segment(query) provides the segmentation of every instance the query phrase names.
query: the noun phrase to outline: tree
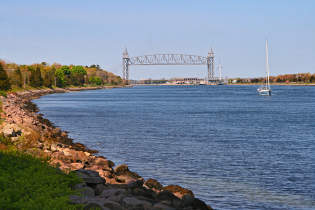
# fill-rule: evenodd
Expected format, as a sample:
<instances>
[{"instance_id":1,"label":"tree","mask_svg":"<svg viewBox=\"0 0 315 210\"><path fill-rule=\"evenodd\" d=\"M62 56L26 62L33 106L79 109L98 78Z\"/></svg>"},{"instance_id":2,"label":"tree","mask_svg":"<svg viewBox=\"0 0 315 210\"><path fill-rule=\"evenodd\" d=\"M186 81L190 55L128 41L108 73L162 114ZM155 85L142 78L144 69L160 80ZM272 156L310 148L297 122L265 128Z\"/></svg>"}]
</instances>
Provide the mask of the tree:
<instances>
[{"instance_id":1,"label":"tree","mask_svg":"<svg viewBox=\"0 0 315 210\"><path fill-rule=\"evenodd\" d=\"M33 87L39 87L43 85L43 80L41 76L41 74L40 67L38 66L36 66L35 71L32 67L31 70L30 85Z\"/></svg>"},{"instance_id":2,"label":"tree","mask_svg":"<svg viewBox=\"0 0 315 210\"><path fill-rule=\"evenodd\" d=\"M89 78L89 83L93 85L102 85L103 83L102 79L99 77L98 76L94 76L93 78L93 76Z\"/></svg>"},{"instance_id":3,"label":"tree","mask_svg":"<svg viewBox=\"0 0 315 210\"><path fill-rule=\"evenodd\" d=\"M9 90L11 87L9 79L7 74L3 67L3 66L0 62L0 90Z\"/></svg>"},{"instance_id":4,"label":"tree","mask_svg":"<svg viewBox=\"0 0 315 210\"><path fill-rule=\"evenodd\" d=\"M84 77L87 73L85 69L81 66L73 66L71 70L71 84L76 86L81 85L85 84L84 83Z\"/></svg>"},{"instance_id":5,"label":"tree","mask_svg":"<svg viewBox=\"0 0 315 210\"><path fill-rule=\"evenodd\" d=\"M64 65L64 66L61 67L62 73L63 71L64 79L64 86L68 86L71 85L71 70L69 66Z\"/></svg>"},{"instance_id":6,"label":"tree","mask_svg":"<svg viewBox=\"0 0 315 210\"><path fill-rule=\"evenodd\" d=\"M20 68L21 67L17 67L17 68L14 72L10 79L12 85L14 85L18 87L22 87L23 84L22 75Z\"/></svg>"},{"instance_id":7,"label":"tree","mask_svg":"<svg viewBox=\"0 0 315 210\"><path fill-rule=\"evenodd\" d=\"M65 66L62 66L56 70L55 69L56 83L57 87L63 87L67 86L71 84L71 71L69 67L64 65Z\"/></svg>"},{"instance_id":8,"label":"tree","mask_svg":"<svg viewBox=\"0 0 315 210\"><path fill-rule=\"evenodd\" d=\"M44 75L43 82L43 86L51 88L53 84L52 77L55 75L49 70L47 70Z\"/></svg>"},{"instance_id":9,"label":"tree","mask_svg":"<svg viewBox=\"0 0 315 210\"><path fill-rule=\"evenodd\" d=\"M102 69L99 67L101 66L97 64L96 66L96 64L92 64L91 66L90 64L90 68L95 68L99 70Z\"/></svg>"},{"instance_id":10,"label":"tree","mask_svg":"<svg viewBox=\"0 0 315 210\"><path fill-rule=\"evenodd\" d=\"M56 86L56 78L55 73L56 69L54 65L51 66L50 74L51 78L50 77L52 85L52 86Z\"/></svg>"},{"instance_id":11,"label":"tree","mask_svg":"<svg viewBox=\"0 0 315 210\"><path fill-rule=\"evenodd\" d=\"M56 82L56 86L59 87L64 87L65 85L65 76L63 70L60 68L55 71Z\"/></svg>"}]
</instances>

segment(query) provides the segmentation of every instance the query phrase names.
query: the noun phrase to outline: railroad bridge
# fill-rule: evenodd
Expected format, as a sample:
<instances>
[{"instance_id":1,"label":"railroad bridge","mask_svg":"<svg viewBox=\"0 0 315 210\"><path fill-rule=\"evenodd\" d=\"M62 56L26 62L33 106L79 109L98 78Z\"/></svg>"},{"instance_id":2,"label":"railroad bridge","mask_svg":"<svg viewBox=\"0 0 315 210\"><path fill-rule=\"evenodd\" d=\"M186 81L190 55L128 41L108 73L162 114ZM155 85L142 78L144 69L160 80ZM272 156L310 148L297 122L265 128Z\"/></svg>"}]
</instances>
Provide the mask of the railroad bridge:
<instances>
[{"instance_id":1,"label":"railroad bridge","mask_svg":"<svg viewBox=\"0 0 315 210\"><path fill-rule=\"evenodd\" d=\"M206 65L207 67L207 71L208 75L207 76L208 82L211 82L219 80L215 77L214 72L214 53L212 49L211 49L206 57L204 56L193 55L177 54L160 54L146 55L133 57L129 57L129 55L127 49L125 49L123 53L122 61L123 67L123 79L128 82L129 80L129 66L132 65Z\"/></svg>"}]
</instances>

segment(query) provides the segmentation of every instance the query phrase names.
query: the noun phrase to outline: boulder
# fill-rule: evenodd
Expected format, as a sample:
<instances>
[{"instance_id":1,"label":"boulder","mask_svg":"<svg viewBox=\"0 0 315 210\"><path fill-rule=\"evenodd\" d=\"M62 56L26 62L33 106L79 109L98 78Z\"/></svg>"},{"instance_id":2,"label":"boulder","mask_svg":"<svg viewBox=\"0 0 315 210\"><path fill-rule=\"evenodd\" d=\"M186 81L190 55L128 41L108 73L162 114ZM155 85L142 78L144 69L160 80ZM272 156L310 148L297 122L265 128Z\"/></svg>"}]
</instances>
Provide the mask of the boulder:
<instances>
[{"instance_id":1,"label":"boulder","mask_svg":"<svg viewBox=\"0 0 315 210\"><path fill-rule=\"evenodd\" d=\"M95 197L95 193L93 189L87 186L86 185L85 183L75 184L74 189L76 190L81 194L79 195L71 195L70 198L70 202L76 204L81 204L85 203L90 200L94 198Z\"/></svg>"},{"instance_id":2,"label":"boulder","mask_svg":"<svg viewBox=\"0 0 315 210\"><path fill-rule=\"evenodd\" d=\"M69 163L73 162L69 156L63 155L65 154L61 151L56 151L58 152L53 152L51 156L53 160L54 159L59 160L63 162L64 163Z\"/></svg>"},{"instance_id":3,"label":"boulder","mask_svg":"<svg viewBox=\"0 0 315 210\"><path fill-rule=\"evenodd\" d=\"M98 166L103 166L104 170L105 169L114 167L115 164L110 160L105 159L100 157L98 157L94 159L93 164L100 165Z\"/></svg>"},{"instance_id":4,"label":"boulder","mask_svg":"<svg viewBox=\"0 0 315 210\"><path fill-rule=\"evenodd\" d=\"M185 206L189 206L193 203L195 199L192 195L188 194L185 194L182 198L182 205Z\"/></svg>"},{"instance_id":5,"label":"boulder","mask_svg":"<svg viewBox=\"0 0 315 210\"><path fill-rule=\"evenodd\" d=\"M102 205L105 207L111 210L124 210L124 209L119 203L112 201L106 200L104 204Z\"/></svg>"},{"instance_id":6,"label":"boulder","mask_svg":"<svg viewBox=\"0 0 315 210\"><path fill-rule=\"evenodd\" d=\"M88 204L84 206L83 210L96 210L97 209L104 210L104 209L100 204L93 202L89 203Z\"/></svg>"},{"instance_id":7,"label":"boulder","mask_svg":"<svg viewBox=\"0 0 315 210\"><path fill-rule=\"evenodd\" d=\"M107 187L103 184L97 184L94 189L95 190L95 194L98 195L100 195L106 188Z\"/></svg>"},{"instance_id":8,"label":"boulder","mask_svg":"<svg viewBox=\"0 0 315 210\"><path fill-rule=\"evenodd\" d=\"M157 194L157 200L161 201L159 202L161 203L176 207L177 208L181 208L183 205L182 200L177 197L170 192L168 191L161 191L161 192Z\"/></svg>"},{"instance_id":9,"label":"boulder","mask_svg":"<svg viewBox=\"0 0 315 210\"><path fill-rule=\"evenodd\" d=\"M166 201L164 200L169 201L171 201L175 199L179 199L174 195L172 195L174 194L168 191L161 191L161 192L157 194L157 199L161 201Z\"/></svg>"},{"instance_id":10,"label":"boulder","mask_svg":"<svg viewBox=\"0 0 315 210\"><path fill-rule=\"evenodd\" d=\"M132 194L136 196L141 196L147 199L155 200L156 196L156 193L150 189L147 189L143 187L139 187L137 188L136 188L132 190Z\"/></svg>"},{"instance_id":11,"label":"boulder","mask_svg":"<svg viewBox=\"0 0 315 210\"><path fill-rule=\"evenodd\" d=\"M100 197L105 199L108 200L120 203L122 199L127 195L127 191L124 189L114 188L110 189L111 188L103 190L103 191L100 196Z\"/></svg>"},{"instance_id":12,"label":"boulder","mask_svg":"<svg viewBox=\"0 0 315 210\"><path fill-rule=\"evenodd\" d=\"M18 125L14 124L5 124L3 128L2 127L2 131L4 135L4 136L9 137L14 137L21 136L22 132L22 130Z\"/></svg>"},{"instance_id":13,"label":"boulder","mask_svg":"<svg viewBox=\"0 0 315 210\"><path fill-rule=\"evenodd\" d=\"M129 169L127 165L125 164L124 164L117 166L115 169L116 176L117 174L118 176L121 175L125 174L130 171L129 170Z\"/></svg>"},{"instance_id":14,"label":"boulder","mask_svg":"<svg viewBox=\"0 0 315 210\"><path fill-rule=\"evenodd\" d=\"M77 184L73 187L75 190L79 190L85 187L87 187L86 183L82 182L84 183L79 183Z\"/></svg>"},{"instance_id":15,"label":"boulder","mask_svg":"<svg viewBox=\"0 0 315 210\"><path fill-rule=\"evenodd\" d=\"M144 185L151 189L155 189L160 191L161 189L162 191L163 186L156 180L151 178L149 179L146 181L145 181Z\"/></svg>"},{"instance_id":16,"label":"boulder","mask_svg":"<svg viewBox=\"0 0 315 210\"><path fill-rule=\"evenodd\" d=\"M136 209L150 209L152 208L152 204L149 202L145 200L141 200L134 197L125 197L122 201L123 206L127 208Z\"/></svg>"},{"instance_id":17,"label":"boulder","mask_svg":"<svg viewBox=\"0 0 315 210\"><path fill-rule=\"evenodd\" d=\"M98 173L98 172L93 171L89 170L80 169L75 171L78 175L78 176L82 178L84 182L85 182L89 185L90 184L105 184L105 179L101 178Z\"/></svg>"},{"instance_id":18,"label":"boulder","mask_svg":"<svg viewBox=\"0 0 315 210\"><path fill-rule=\"evenodd\" d=\"M188 194L192 196L193 198L194 196L194 195L192 191L181 187L177 185L169 185L165 187L163 187L164 192L165 191L168 191L172 193L176 196L181 199L184 195Z\"/></svg>"},{"instance_id":19,"label":"boulder","mask_svg":"<svg viewBox=\"0 0 315 210\"><path fill-rule=\"evenodd\" d=\"M60 169L66 173L69 173L71 170L70 164L68 163L66 163L62 161L60 161L61 166L60 164L59 169Z\"/></svg>"},{"instance_id":20,"label":"boulder","mask_svg":"<svg viewBox=\"0 0 315 210\"><path fill-rule=\"evenodd\" d=\"M52 159L48 162L53 166L59 168L63 165L64 165L64 162L62 160L56 159Z\"/></svg>"},{"instance_id":21,"label":"boulder","mask_svg":"<svg viewBox=\"0 0 315 210\"><path fill-rule=\"evenodd\" d=\"M203 210L212 210L214 209L210 206L209 206L202 201L196 198L195 198L192 204L192 206L194 209Z\"/></svg>"},{"instance_id":22,"label":"boulder","mask_svg":"<svg viewBox=\"0 0 315 210\"><path fill-rule=\"evenodd\" d=\"M78 151L74 150L73 154L73 158L74 162L79 162L84 163L88 161L89 157L89 156L86 155L85 152L81 151Z\"/></svg>"},{"instance_id":23,"label":"boulder","mask_svg":"<svg viewBox=\"0 0 315 210\"><path fill-rule=\"evenodd\" d=\"M176 210L176 209L169 206L163 203L158 203L154 205L152 209L153 210Z\"/></svg>"},{"instance_id":24,"label":"boulder","mask_svg":"<svg viewBox=\"0 0 315 210\"><path fill-rule=\"evenodd\" d=\"M120 165L115 168L115 172L117 176L124 175L131 177L135 179L143 178L136 173L131 171L130 171L127 165L123 164L121 165Z\"/></svg>"},{"instance_id":25,"label":"boulder","mask_svg":"<svg viewBox=\"0 0 315 210\"><path fill-rule=\"evenodd\" d=\"M90 187L86 186L87 187L83 187L78 191L80 192L82 197L94 197L95 195L95 194L94 190Z\"/></svg>"},{"instance_id":26,"label":"boulder","mask_svg":"<svg viewBox=\"0 0 315 210\"><path fill-rule=\"evenodd\" d=\"M86 166L85 168L86 170L99 171L97 172L102 171L103 171L103 167L98 165L90 165L90 164Z\"/></svg>"},{"instance_id":27,"label":"boulder","mask_svg":"<svg viewBox=\"0 0 315 210\"><path fill-rule=\"evenodd\" d=\"M115 180L117 183L118 184L122 184L134 182L138 180L143 180L143 178L136 173L130 171L127 165L123 164L124 165L120 165L115 168L114 173Z\"/></svg>"},{"instance_id":28,"label":"boulder","mask_svg":"<svg viewBox=\"0 0 315 210\"><path fill-rule=\"evenodd\" d=\"M133 188L142 187L143 185L143 180L141 179L137 179L139 180L131 180L126 183L128 187L129 188Z\"/></svg>"},{"instance_id":29,"label":"boulder","mask_svg":"<svg viewBox=\"0 0 315 210\"><path fill-rule=\"evenodd\" d=\"M126 190L125 189L117 188L107 188L104 190L103 191L100 196L101 197L106 199L112 196L113 195L115 195L126 194Z\"/></svg>"},{"instance_id":30,"label":"boulder","mask_svg":"<svg viewBox=\"0 0 315 210\"><path fill-rule=\"evenodd\" d=\"M113 178L113 172L109 171L101 171L100 173L99 171L100 176L104 178L111 178L109 179Z\"/></svg>"},{"instance_id":31,"label":"boulder","mask_svg":"<svg viewBox=\"0 0 315 210\"><path fill-rule=\"evenodd\" d=\"M70 166L71 170L78 170L84 167L85 166L81 163L71 163Z\"/></svg>"},{"instance_id":32,"label":"boulder","mask_svg":"<svg viewBox=\"0 0 315 210\"><path fill-rule=\"evenodd\" d=\"M72 156L72 150L69 148L62 148L64 149L60 149L63 153L65 156Z\"/></svg>"},{"instance_id":33,"label":"boulder","mask_svg":"<svg viewBox=\"0 0 315 210\"><path fill-rule=\"evenodd\" d=\"M86 198L85 198L82 196L74 195L70 195L69 200L70 198L70 203L73 204L84 204L82 203L86 202Z\"/></svg>"}]
</instances>

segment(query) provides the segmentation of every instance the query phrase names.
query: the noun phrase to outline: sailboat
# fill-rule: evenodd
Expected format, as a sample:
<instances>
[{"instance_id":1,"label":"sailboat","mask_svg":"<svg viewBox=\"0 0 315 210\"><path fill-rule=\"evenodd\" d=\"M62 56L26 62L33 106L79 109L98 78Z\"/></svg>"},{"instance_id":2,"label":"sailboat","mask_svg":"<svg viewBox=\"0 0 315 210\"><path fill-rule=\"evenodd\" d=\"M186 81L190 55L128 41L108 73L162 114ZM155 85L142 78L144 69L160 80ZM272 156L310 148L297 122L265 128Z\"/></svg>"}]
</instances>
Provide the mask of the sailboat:
<instances>
[{"instance_id":1,"label":"sailboat","mask_svg":"<svg viewBox=\"0 0 315 210\"><path fill-rule=\"evenodd\" d=\"M268 42L266 39L266 50L265 48L266 52L266 83L261 87L257 89L257 90L260 95L264 95L271 96L271 91L269 79L270 70L269 68L269 64L268 47Z\"/></svg>"}]
</instances>

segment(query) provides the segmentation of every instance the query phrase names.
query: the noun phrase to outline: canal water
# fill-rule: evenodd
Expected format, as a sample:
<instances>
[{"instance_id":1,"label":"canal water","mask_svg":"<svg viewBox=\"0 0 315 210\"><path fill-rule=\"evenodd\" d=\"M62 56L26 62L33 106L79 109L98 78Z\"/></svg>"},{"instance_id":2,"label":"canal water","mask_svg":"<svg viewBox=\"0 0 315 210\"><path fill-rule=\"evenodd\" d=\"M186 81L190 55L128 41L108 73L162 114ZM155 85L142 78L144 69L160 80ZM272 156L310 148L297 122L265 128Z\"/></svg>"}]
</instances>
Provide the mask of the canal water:
<instances>
[{"instance_id":1,"label":"canal water","mask_svg":"<svg viewBox=\"0 0 315 210\"><path fill-rule=\"evenodd\" d=\"M315 87L289 86L273 86L273 93L271 97L257 95L255 86L137 86L132 88L86 91L47 95L35 100L42 113L57 126L68 131L71 137L91 148L99 150L102 155L118 164L127 163L131 169L145 178L155 178L164 185L177 184L190 189L200 198L216 209L315 209Z\"/></svg>"}]
</instances>

